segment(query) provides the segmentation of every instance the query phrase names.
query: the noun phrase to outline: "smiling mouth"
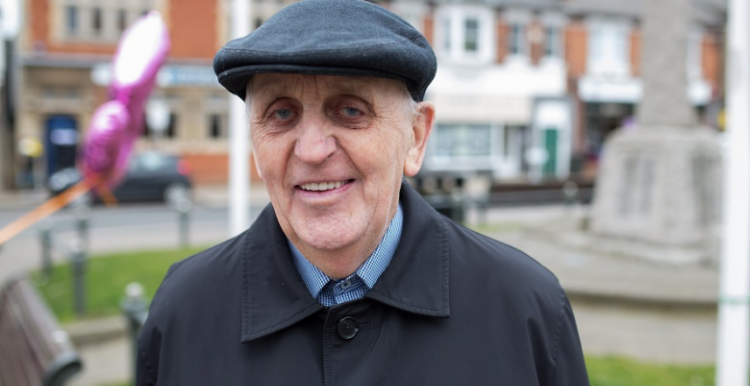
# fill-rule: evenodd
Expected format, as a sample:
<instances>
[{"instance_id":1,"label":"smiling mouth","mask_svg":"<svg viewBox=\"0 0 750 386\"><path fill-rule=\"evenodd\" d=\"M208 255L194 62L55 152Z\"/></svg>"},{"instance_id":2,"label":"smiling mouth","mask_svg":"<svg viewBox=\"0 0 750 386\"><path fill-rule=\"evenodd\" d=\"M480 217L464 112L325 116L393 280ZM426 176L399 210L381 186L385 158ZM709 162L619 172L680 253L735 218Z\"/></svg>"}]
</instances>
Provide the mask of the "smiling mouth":
<instances>
[{"instance_id":1,"label":"smiling mouth","mask_svg":"<svg viewBox=\"0 0 750 386\"><path fill-rule=\"evenodd\" d=\"M338 181L318 182L308 183L297 186L304 191L325 191L337 189L344 185L346 185L354 180L345 180L343 181Z\"/></svg>"}]
</instances>

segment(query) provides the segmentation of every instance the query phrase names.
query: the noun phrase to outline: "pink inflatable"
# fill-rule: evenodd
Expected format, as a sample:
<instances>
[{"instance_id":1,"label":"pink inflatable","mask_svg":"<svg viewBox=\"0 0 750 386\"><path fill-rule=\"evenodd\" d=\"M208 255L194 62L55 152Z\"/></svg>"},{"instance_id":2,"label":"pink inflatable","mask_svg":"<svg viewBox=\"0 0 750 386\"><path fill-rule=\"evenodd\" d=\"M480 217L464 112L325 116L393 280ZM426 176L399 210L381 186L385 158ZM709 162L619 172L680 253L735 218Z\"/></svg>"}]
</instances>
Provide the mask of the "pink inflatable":
<instances>
[{"instance_id":1,"label":"pink inflatable","mask_svg":"<svg viewBox=\"0 0 750 386\"><path fill-rule=\"evenodd\" d=\"M110 85L111 100L103 104L96 109L85 137L79 165L80 172L87 180L100 182L111 188L115 187L121 180L125 173L134 144L143 130L145 104L155 84L157 74L165 60L171 44L166 27L158 12L152 11L140 18L124 32L112 62L112 81Z\"/></svg>"}]
</instances>

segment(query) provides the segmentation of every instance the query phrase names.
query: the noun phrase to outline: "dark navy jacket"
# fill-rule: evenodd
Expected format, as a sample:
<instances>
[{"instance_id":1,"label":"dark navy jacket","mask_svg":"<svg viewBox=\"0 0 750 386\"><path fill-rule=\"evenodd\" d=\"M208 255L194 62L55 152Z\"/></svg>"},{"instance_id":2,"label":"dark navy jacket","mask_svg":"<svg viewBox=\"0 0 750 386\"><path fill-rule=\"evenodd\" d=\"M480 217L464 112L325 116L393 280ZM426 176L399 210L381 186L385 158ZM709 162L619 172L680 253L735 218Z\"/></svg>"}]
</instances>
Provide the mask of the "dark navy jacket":
<instances>
[{"instance_id":1,"label":"dark navy jacket","mask_svg":"<svg viewBox=\"0 0 750 386\"><path fill-rule=\"evenodd\" d=\"M400 193L405 222L401 241L393 260L372 289L362 299L326 309L311 296L295 268L284 235L269 204L249 230L239 236L172 266L153 301L148 319L140 338L137 385L243 385L428 385L587 386L588 381L574 318L568 301L556 278L537 262L516 249L462 227L435 212L414 190L404 183Z\"/></svg>"}]
</instances>

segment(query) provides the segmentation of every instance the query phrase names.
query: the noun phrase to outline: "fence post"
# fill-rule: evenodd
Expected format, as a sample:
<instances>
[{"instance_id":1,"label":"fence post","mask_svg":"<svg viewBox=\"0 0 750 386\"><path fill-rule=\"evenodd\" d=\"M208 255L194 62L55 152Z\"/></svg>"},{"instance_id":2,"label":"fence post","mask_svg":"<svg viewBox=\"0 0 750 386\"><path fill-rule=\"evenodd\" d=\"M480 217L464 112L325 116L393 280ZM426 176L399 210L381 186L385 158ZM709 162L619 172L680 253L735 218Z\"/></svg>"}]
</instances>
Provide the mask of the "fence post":
<instances>
[{"instance_id":1,"label":"fence post","mask_svg":"<svg viewBox=\"0 0 750 386\"><path fill-rule=\"evenodd\" d=\"M89 246L89 222L88 215L81 210L76 213L76 227L77 231L81 244L81 249L84 254L88 254Z\"/></svg>"},{"instance_id":2,"label":"fence post","mask_svg":"<svg viewBox=\"0 0 750 386\"><path fill-rule=\"evenodd\" d=\"M88 195L84 195L75 200L71 204L75 214L75 218L77 237L81 244L81 248L86 255L88 255L89 249L89 232L90 228L89 223L90 212L89 214L90 204L90 199Z\"/></svg>"},{"instance_id":3,"label":"fence post","mask_svg":"<svg viewBox=\"0 0 750 386\"><path fill-rule=\"evenodd\" d=\"M178 244L180 248L185 248L189 246L190 242L189 237L190 213L192 210L192 201L189 195L185 194L173 197L166 202L178 213L177 221L178 229Z\"/></svg>"},{"instance_id":4,"label":"fence post","mask_svg":"<svg viewBox=\"0 0 750 386\"><path fill-rule=\"evenodd\" d=\"M49 280L51 276L52 270L52 238L51 231L50 227L45 224L43 224L40 231L41 256L42 258L42 270L47 280Z\"/></svg>"},{"instance_id":5,"label":"fence post","mask_svg":"<svg viewBox=\"0 0 750 386\"><path fill-rule=\"evenodd\" d=\"M182 248L186 248L190 245L189 234L189 230L190 214L192 205L191 205L190 201L186 199L177 204L178 217L179 227L179 246Z\"/></svg>"},{"instance_id":6,"label":"fence post","mask_svg":"<svg viewBox=\"0 0 750 386\"><path fill-rule=\"evenodd\" d=\"M71 264L73 272L74 298L74 308L77 316L82 316L86 313L85 298L85 279L86 257L80 243L75 243L71 256Z\"/></svg>"},{"instance_id":7,"label":"fence post","mask_svg":"<svg viewBox=\"0 0 750 386\"><path fill-rule=\"evenodd\" d=\"M127 285L125 291L126 295L121 304L121 309L125 315L128 323L129 336L131 341L131 369L133 377L133 381L135 384L136 367L138 355L138 338L139 334L147 315L147 306L144 295L144 289L140 283L134 282Z\"/></svg>"}]
</instances>

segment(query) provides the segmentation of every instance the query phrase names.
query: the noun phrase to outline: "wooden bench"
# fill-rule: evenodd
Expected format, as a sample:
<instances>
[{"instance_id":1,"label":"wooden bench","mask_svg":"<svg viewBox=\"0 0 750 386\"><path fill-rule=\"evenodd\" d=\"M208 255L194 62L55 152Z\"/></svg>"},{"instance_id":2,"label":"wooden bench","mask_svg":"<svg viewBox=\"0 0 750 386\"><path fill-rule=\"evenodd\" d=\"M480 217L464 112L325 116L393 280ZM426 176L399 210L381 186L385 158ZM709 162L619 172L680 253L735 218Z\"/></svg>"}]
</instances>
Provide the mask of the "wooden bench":
<instances>
[{"instance_id":1,"label":"wooden bench","mask_svg":"<svg viewBox=\"0 0 750 386\"><path fill-rule=\"evenodd\" d=\"M0 386L57 386L64 385L70 377L77 373L82 367L80 359L74 350L67 333L61 329L57 321L35 289L25 277L18 277L7 282L0 293Z\"/></svg>"}]
</instances>

